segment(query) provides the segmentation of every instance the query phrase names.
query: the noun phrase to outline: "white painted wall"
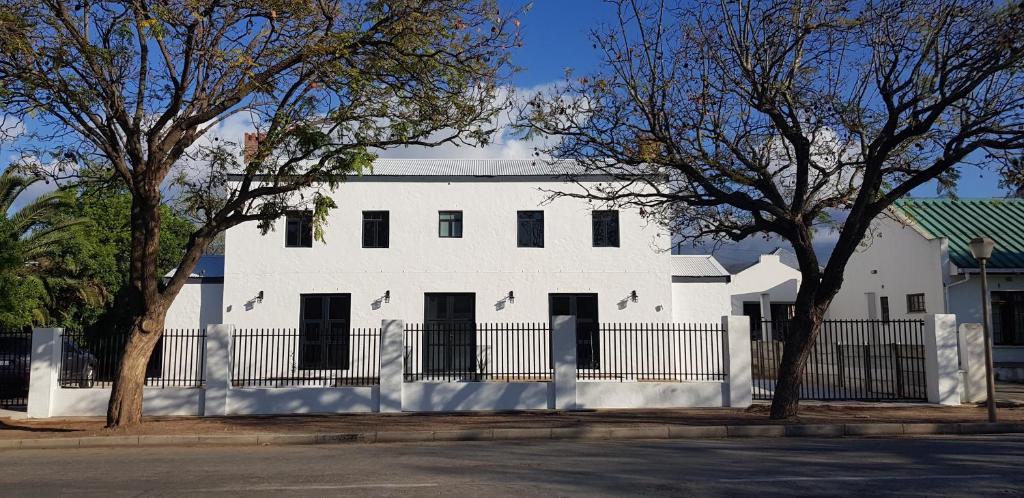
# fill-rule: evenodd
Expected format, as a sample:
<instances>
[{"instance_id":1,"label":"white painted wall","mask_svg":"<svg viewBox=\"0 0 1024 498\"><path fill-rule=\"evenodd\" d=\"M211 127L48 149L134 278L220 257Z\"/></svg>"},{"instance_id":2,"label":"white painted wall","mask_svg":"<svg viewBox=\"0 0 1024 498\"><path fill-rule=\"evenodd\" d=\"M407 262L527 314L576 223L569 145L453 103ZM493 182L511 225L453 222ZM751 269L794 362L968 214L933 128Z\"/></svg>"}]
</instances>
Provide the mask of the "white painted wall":
<instances>
[{"instance_id":1,"label":"white painted wall","mask_svg":"<svg viewBox=\"0 0 1024 498\"><path fill-rule=\"evenodd\" d=\"M672 321L676 323L717 323L722 316L730 314L731 305L730 296L730 284L719 278L704 278L672 277Z\"/></svg>"},{"instance_id":2,"label":"white painted wall","mask_svg":"<svg viewBox=\"0 0 1024 498\"><path fill-rule=\"evenodd\" d=\"M205 329L207 325L212 324L222 323L223 313L223 282L205 282L198 278L190 278L176 297L169 309L165 321L165 329Z\"/></svg>"},{"instance_id":3,"label":"white painted wall","mask_svg":"<svg viewBox=\"0 0 1024 498\"><path fill-rule=\"evenodd\" d=\"M241 327L298 327L300 293L350 293L352 297L352 327L378 326L382 318L398 318L415 323L423 321L425 292L475 292L477 322L548 321L548 293L598 293L601 322L664 322L671 321L670 238L662 229L646 223L635 210L620 210L620 248L592 248L591 205L581 200L560 199L544 205L547 196L540 188L570 190L576 186L556 181L543 182L500 178L444 181L436 178L419 181L381 181L353 179L339 187L332 196L339 207L332 211L325 232L326 243L315 242L312 248L284 248L284 219L278 220L275 231L263 237L253 222L227 230L225 251L224 322ZM361 246L362 210L390 210L390 249L365 249ZM517 210L545 210L545 248L517 248ZM464 218L463 239L438 238L438 210L463 210ZM635 289L640 299L635 304L626 298ZM510 290L516 295L514 304L504 300ZM385 291L391 291L389 304L381 301ZM262 303L254 299L261 290L265 295Z\"/></svg>"},{"instance_id":4,"label":"white painted wall","mask_svg":"<svg viewBox=\"0 0 1024 498\"><path fill-rule=\"evenodd\" d=\"M795 301L801 278L800 271L782 263L779 255L765 254L760 256L757 263L733 275L729 288L731 312L723 314L743 315L743 303L748 301L761 302L761 295L766 293L770 295L770 301L791 303ZM767 316L767 311L762 309L762 317Z\"/></svg>"},{"instance_id":5,"label":"white painted wall","mask_svg":"<svg viewBox=\"0 0 1024 498\"><path fill-rule=\"evenodd\" d=\"M845 271L842 288L833 301L828 313L829 318L869 318L868 293L873 293L876 301L882 296L888 296L891 319L923 318L928 313L945 313L943 277L944 271L944 239L928 240L915 229L888 218L879 218L873 224L873 231L850 260ZM916 293L925 293L926 313L921 313L908 313L906 295Z\"/></svg>"}]
</instances>

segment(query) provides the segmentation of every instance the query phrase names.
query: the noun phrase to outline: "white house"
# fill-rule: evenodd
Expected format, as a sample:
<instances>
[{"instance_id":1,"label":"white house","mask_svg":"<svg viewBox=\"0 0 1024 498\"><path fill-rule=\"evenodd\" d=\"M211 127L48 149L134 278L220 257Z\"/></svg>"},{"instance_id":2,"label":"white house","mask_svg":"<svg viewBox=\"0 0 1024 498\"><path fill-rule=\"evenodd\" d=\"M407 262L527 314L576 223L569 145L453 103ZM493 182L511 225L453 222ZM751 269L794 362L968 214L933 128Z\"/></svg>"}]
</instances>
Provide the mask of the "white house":
<instances>
[{"instance_id":1,"label":"white house","mask_svg":"<svg viewBox=\"0 0 1024 498\"><path fill-rule=\"evenodd\" d=\"M1008 369L1024 365L1024 199L949 200L945 199L907 199L898 202L887 214L874 222L871 234L850 261L844 277L844 285L830 308L830 315L838 317L869 317L883 320L920 317L930 313L956 313L959 323L981 323L982 317L979 266L970 253L969 241L978 236L988 236L997 242L988 266L996 366Z\"/></svg>"},{"instance_id":2,"label":"white house","mask_svg":"<svg viewBox=\"0 0 1024 498\"><path fill-rule=\"evenodd\" d=\"M524 160L385 160L376 161L371 173L351 177L331 195L337 206L329 215L322 242L312 240L307 213L295 213L277 221L270 234L263 236L253 222L228 229L225 239L224 321L240 327L297 327L317 318L303 312L323 301L339 313L323 320L339 319L354 327L379 326L381 318L397 318L412 322L546 322L552 314L572 314L582 321L622 322L629 321L671 321L670 238L659 226L645 221L636 210L608 210L577 199L560 198L549 202L550 191L578 191L578 186L564 179L574 164ZM598 183L608 178L582 176L578 181Z\"/></svg>"},{"instance_id":3,"label":"white house","mask_svg":"<svg viewBox=\"0 0 1024 498\"><path fill-rule=\"evenodd\" d=\"M783 320L791 318L801 278L801 274L794 255L782 249L776 249L770 253L760 255L757 262L734 273L729 285L730 303L729 314L750 316L752 335L755 339L761 337L762 321Z\"/></svg>"},{"instance_id":4,"label":"white house","mask_svg":"<svg viewBox=\"0 0 1024 498\"><path fill-rule=\"evenodd\" d=\"M678 323L698 323L713 322L730 313L730 273L711 255L673 255L671 259L672 303L672 321Z\"/></svg>"}]
</instances>

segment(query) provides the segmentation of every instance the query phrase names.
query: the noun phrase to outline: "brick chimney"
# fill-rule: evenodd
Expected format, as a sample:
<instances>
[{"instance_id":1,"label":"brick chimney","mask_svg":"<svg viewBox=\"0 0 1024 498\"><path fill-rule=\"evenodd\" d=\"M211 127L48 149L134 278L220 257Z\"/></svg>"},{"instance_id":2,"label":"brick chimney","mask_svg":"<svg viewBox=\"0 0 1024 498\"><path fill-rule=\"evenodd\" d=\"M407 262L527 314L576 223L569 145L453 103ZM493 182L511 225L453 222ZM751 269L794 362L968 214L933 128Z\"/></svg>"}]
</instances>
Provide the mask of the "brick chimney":
<instances>
[{"instance_id":1,"label":"brick chimney","mask_svg":"<svg viewBox=\"0 0 1024 498\"><path fill-rule=\"evenodd\" d=\"M258 150L260 142L266 138L266 133L245 133L244 136L243 157L244 163L248 164L255 156Z\"/></svg>"}]
</instances>

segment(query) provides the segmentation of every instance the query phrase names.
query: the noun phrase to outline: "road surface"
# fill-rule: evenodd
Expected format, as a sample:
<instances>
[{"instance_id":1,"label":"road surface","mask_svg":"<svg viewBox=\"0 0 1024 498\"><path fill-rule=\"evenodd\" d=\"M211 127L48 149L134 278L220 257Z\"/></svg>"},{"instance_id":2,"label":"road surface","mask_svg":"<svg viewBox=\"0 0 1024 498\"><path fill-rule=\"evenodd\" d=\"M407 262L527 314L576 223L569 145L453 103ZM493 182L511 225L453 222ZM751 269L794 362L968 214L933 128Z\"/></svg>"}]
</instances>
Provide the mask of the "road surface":
<instances>
[{"instance_id":1,"label":"road surface","mask_svg":"<svg viewBox=\"0 0 1024 498\"><path fill-rule=\"evenodd\" d=\"M0 451L0 496L283 496L505 496L718 495L722 496L815 494L850 495L908 494L922 496L1024 493L1024 435L901 439L754 439L586 442L575 441L493 442L299 446L42 450Z\"/></svg>"}]
</instances>

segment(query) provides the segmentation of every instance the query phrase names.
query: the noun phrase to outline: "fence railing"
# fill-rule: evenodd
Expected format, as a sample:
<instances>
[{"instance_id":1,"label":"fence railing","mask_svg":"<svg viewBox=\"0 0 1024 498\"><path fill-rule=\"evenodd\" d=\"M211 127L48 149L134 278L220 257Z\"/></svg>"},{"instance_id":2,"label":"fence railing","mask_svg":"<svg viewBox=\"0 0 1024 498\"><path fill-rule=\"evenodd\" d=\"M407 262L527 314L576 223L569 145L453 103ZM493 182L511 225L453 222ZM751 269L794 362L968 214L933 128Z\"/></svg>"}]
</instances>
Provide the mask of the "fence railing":
<instances>
[{"instance_id":1,"label":"fence railing","mask_svg":"<svg viewBox=\"0 0 1024 498\"><path fill-rule=\"evenodd\" d=\"M922 400L927 398L925 370L924 322L920 320L828 320L823 323L804 370L800 394L802 399L851 400ZM762 340L752 341L752 370L755 399L772 399L784 348L793 326L788 320L761 321Z\"/></svg>"},{"instance_id":2,"label":"fence railing","mask_svg":"<svg viewBox=\"0 0 1024 498\"><path fill-rule=\"evenodd\" d=\"M119 334L102 336L79 333L65 332L61 341L60 371L57 378L61 387L74 388L108 387L114 382L129 334ZM166 329L159 339L147 364L145 386L150 387L203 387L205 379L205 366L206 336L204 329Z\"/></svg>"},{"instance_id":3,"label":"fence railing","mask_svg":"<svg viewBox=\"0 0 1024 498\"><path fill-rule=\"evenodd\" d=\"M404 377L406 381L551 381L553 373L550 349L550 331L547 323L500 323L428 324L407 324L405 331Z\"/></svg>"},{"instance_id":4,"label":"fence railing","mask_svg":"<svg viewBox=\"0 0 1024 498\"><path fill-rule=\"evenodd\" d=\"M638 323L603 323L596 327L583 324L577 328L577 380L676 382L681 381L721 381L727 377L724 367L724 332L720 324Z\"/></svg>"},{"instance_id":5,"label":"fence railing","mask_svg":"<svg viewBox=\"0 0 1024 498\"><path fill-rule=\"evenodd\" d=\"M380 328L339 329L330 331L307 328L303 329L238 329L233 334L231 377L233 387L315 387L370 386L379 384L380 360Z\"/></svg>"},{"instance_id":6,"label":"fence railing","mask_svg":"<svg viewBox=\"0 0 1024 498\"><path fill-rule=\"evenodd\" d=\"M29 376L31 368L31 329L26 330L12 330L0 331L0 407L5 408L27 405L27 399L29 387Z\"/></svg>"}]
</instances>

